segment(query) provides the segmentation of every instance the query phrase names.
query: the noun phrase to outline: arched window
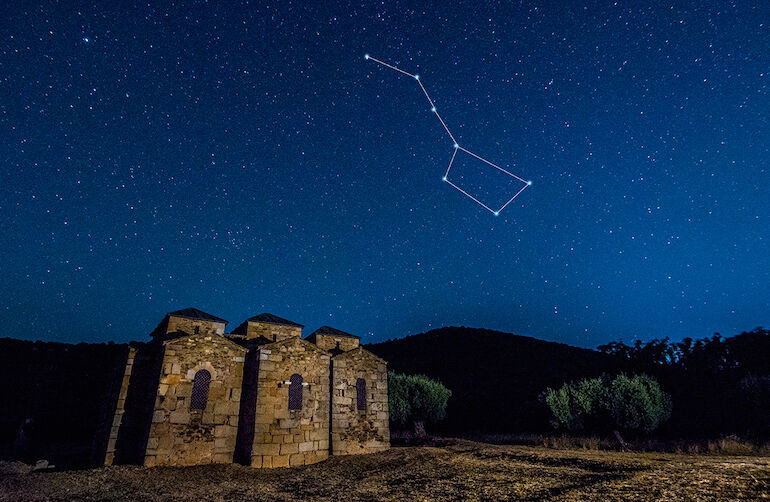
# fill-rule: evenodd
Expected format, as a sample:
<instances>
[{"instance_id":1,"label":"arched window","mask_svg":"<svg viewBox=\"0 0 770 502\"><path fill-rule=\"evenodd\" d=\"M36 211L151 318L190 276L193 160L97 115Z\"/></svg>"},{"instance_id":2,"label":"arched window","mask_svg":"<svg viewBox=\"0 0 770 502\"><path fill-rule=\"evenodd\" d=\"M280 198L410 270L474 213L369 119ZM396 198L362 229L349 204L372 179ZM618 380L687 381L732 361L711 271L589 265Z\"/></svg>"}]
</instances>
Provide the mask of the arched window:
<instances>
[{"instance_id":1,"label":"arched window","mask_svg":"<svg viewBox=\"0 0 770 502\"><path fill-rule=\"evenodd\" d=\"M301 375L297 374L293 374L290 378L289 393L289 410L302 410L303 390L303 379Z\"/></svg>"},{"instance_id":2,"label":"arched window","mask_svg":"<svg viewBox=\"0 0 770 502\"><path fill-rule=\"evenodd\" d=\"M200 370L195 374L192 392L190 402L190 410L203 410L206 408L207 400L211 378L210 372L204 369L205 370Z\"/></svg>"},{"instance_id":3,"label":"arched window","mask_svg":"<svg viewBox=\"0 0 770 502\"><path fill-rule=\"evenodd\" d=\"M358 410L367 410L366 393L366 381L362 378L358 378L356 381L357 407Z\"/></svg>"}]
</instances>

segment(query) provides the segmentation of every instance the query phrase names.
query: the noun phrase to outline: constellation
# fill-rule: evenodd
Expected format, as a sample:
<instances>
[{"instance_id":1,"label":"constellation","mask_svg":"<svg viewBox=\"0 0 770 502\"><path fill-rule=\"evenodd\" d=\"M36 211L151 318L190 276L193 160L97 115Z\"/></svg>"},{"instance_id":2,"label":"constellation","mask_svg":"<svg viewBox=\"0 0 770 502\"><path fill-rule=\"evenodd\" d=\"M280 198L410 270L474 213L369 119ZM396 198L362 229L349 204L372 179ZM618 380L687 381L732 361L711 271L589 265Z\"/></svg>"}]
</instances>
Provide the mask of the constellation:
<instances>
[{"instance_id":1,"label":"constellation","mask_svg":"<svg viewBox=\"0 0 770 502\"><path fill-rule=\"evenodd\" d=\"M472 152L460 146L436 108L435 104L420 79L419 75L409 73L401 69L370 56L367 53L364 58L375 62L385 67L412 78L417 82L428 101L431 107L431 111L437 118L452 141L454 150L448 167L442 179L445 182L496 216L506 207L518 197L532 182L524 179L508 171ZM495 210L454 183L449 178L450 172L455 161L458 151L461 151L483 162L509 176L523 183L523 186L508 200L499 209Z\"/></svg>"}]
</instances>

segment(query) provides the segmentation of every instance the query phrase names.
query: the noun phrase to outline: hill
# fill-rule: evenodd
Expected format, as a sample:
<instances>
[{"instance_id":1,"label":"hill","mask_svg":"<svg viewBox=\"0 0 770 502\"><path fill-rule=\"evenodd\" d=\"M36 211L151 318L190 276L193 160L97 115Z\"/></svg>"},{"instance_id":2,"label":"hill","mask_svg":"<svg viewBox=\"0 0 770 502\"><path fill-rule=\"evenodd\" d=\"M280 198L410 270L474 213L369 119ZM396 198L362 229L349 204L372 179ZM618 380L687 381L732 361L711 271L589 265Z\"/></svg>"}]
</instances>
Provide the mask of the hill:
<instances>
[{"instance_id":1,"label":"hill","mask_svg":"<svg viewBox=\"0 0 770 502\"><path fill-rule=\"evenodd\" d=\"M424 333L366 346L367 349L387 360L390 370L412 374L423 374L439 380L453 391L448 407L447 418L439 426L439 432L534 432L549 428L546 409L538 400L539 394L548 387L560 386L565 381L612 372L616 367L615 359L596 351L492 330L462 327L445 327Z\"/></svg>"}]
</instances>

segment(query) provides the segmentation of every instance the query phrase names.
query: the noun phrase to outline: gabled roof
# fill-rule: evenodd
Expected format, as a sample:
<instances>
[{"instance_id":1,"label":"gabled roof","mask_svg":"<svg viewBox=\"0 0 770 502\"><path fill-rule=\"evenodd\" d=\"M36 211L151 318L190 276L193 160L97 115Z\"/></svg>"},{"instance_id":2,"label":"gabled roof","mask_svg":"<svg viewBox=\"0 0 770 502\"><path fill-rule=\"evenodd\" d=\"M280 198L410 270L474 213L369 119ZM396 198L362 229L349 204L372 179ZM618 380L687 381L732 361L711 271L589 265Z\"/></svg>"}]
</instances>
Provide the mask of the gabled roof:
<instances>
[{"instance_id":1,"label":"gabled roof","mask_svg":"<svg viewBox=\"0 0 770 502\"><path fill-rule=\"evenodd\" d=\"M367 350L360 346L359 347L333 355L333 359L338 360L352 355L358 352L368 358L387 364L386 360Z\"/></svg>"},{"instance_id":2,"label":"gabled roof","mask_svg":"<svg viewBox=\"0 0 770 502\"><path fill-rule=\"evenodd\" d=\"M321 355L329 356L329 353L321 349L314 344L308 341L297 336L292 336L279 341L273 342L260 346L260 350L270 350L276 347L284 345L296 344L300 344Z\"/></svg>"},{"instance_id":3,"label":"gabled roof","mask_svg":"<svg viewBox=\"0 0 770 502\"><path fill-rule=\"evenodd\" d=\"M195 320L202 320L228 324L228 321L194 308L187 308L167 313L168 316L172 316L192 319Z\"/></svg>"},{"instance_id":4,"label":"gabled roof","mask_svg":"<svg viewBox=\"0 0 770 502\"><path fill-rule=\"evenodd\" d=\"M263 345L274 342L273 341L261 335L251 339L246 339L245 335L233 334L225 334L224 336L229 340L245 348L249 351L256 349Z\"/></svg>"},{"instance_id":5,"label":"gabled roof","mask_svg":"<svg viewBox=\"0 0 770 502\"><path fill-rule=\"evenodd\" d=\"M256 316L250 318L245 322L255 322L272 324L279 325L283 325L297 327L305 327L302 325L274 315L269 313L263 313Z\"/></svg>"},{"instance_id":6,"label":"gabled roof","mask_svg":"<svg viewBox=\"0 0 770 502\"><path fill-rule=\"evenodd\" d=\"M328 326L322 326L312 333L308 338L313 337L316 335L326 335L340 337L344 337L351 338L360 339L360 337Z\"/></svg>"}]
</instances>

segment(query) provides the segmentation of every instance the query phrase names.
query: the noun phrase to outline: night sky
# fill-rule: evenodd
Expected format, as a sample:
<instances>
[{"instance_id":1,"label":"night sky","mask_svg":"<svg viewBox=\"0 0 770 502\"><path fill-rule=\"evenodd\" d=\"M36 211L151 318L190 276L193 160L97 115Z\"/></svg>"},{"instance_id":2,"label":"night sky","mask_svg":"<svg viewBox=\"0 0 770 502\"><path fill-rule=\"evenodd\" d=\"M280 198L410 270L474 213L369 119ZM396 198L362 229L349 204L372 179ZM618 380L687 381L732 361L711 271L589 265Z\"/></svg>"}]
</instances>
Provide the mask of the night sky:
<instances>
[{"instance_id":1,"label":"night sky","mask_svg":"<svg viewBox=\"0 0 770 502\"><path fill-rule=\"evenodd\" d=\"M485 327L588 347L618 339L727 335L769 324L770 302L770 1L650 2L464 2L351 4L332 7L332 2L154 2L150 3L10 0L0 6L0 336L75 342L144 340L167 311L193 306L229 320L231 330L247 317L266 311L306 325L306 334L325 323L375 342L448 325ZM415 81L363 58L366 53L419 76L460 144L526 179L533 184L497 217L441 181L454 148ZM498 190L480 176L479 189Z\"/></svg>"}]
</instances>

